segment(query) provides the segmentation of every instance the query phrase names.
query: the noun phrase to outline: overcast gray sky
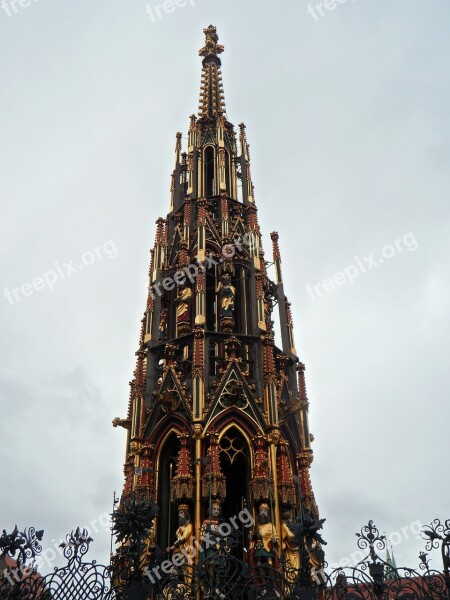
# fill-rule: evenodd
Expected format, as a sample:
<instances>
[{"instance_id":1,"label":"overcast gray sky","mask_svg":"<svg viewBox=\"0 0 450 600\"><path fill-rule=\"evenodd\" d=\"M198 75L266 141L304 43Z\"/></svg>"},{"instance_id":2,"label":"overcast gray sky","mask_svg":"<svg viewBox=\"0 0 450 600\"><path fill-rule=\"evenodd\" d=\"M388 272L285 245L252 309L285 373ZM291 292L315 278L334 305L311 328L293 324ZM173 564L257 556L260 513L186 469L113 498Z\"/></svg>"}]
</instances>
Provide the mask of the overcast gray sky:
<instances>
[{"instance_id":1,"label":"overcast gray sky","mask_svg":"<svg viewBox=\"0 0 450 600\"><path fill-rule=\"evenodd\" d=\"M195 0L157 17L154 0L30 0L14 11L13 0L5 0L0 16L1 111L1 314L0 527L34 525L45 530L48 544L78 524L87 524L111 509L113 490L121 491L125 434L111 427L112 418L125 415L142 313L145 307L149 248L153 244L156 218L168 212L175 132L187 133L188 115L197 110L201 65L197 52L203 43L202 29L213 22L225 47L223 73L228 117L235 125L244 120L251 148L253 178L266 251L270 254L270 231L279 230L286 292L292 302L297 348L306 368L315 456L311 477L325 525L329 562L335 562L355 551L355 531L372 518L383 532L401 534L393 539L397 562L414 563L421 543L412 537L411 524L450 517L448 388L450 212L449 195L450 2L442 0L347 0L328 10L302 0ZM106 560L110 538L102 531L94 535L93 556Z\"/></svg>"}]
</instances>

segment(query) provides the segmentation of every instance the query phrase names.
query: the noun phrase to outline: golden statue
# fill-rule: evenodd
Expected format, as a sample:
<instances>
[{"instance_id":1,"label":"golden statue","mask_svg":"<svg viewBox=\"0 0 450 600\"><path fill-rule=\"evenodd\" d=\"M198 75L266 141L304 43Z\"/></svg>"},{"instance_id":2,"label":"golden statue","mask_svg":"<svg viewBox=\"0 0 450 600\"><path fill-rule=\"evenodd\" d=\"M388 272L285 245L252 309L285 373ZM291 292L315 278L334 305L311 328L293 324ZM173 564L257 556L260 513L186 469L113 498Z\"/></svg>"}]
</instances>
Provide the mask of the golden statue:
<instances>
[{"instance_id":1,"label":"golden statue","mask_svg":"<svg viewBox=\"0 0 450 600\"><path fill-rule=\"evenodd\" d=\"M167 328L167 308L162 308L160 316L159 331L159 340L166 341L167 339L166 326Z\"/></svg>"},{"instance_id":2,"label":"golden statue","mask_svg":"<svg viewBox=\"0 0 450 600\"><path fill-rule=\"evenodd\" d=\"M276 568L278 560L277 549L279 545L279 541L276 535L274 524L270 521L270 509L268 503L262 503L259 508L258 519L258 524L253 533L253 538L250 544L250 562L256 566L264 564Z\"/></svg>"},{"instance_id":3,"label":"golden statue","mask_svg":"<svg viewBox=\"0 0 450 600\"><path fill-rule=\"evenodd\" d=\"M224 274L222 279L218 286L218 292L221 311L220 312L220 317L232 317L234 309L234 304L236 292L235 287L231 285L231 278L229 274Z\"/></svg>"},{"instance_id":4,"label":"golden statue","mask_svg":"<svg viewBox=\"0 0 450 600\"><path fill-rule=\"evenodd\" d=\"M300 554L298 545L294 543L294 534L289 527L289 522L288 520L290 515L283 515L282 528L282 535L281 556L285 566L286 572L286 578L290 581L294 581L297 577L300 566Z\"/></svg>"},{"instance_id":5,"label":"golden statue","mask_svg":"<svg viewBox=\"0 0 450 600\"><path fill-rule=\"evenodd\" d=\"M192 297L192 290L188 287L182 287L179 292L177 299L176 317L177 323L181 322L185 322L189 321L189 308Z\"/></svg>"},{"instance_id":6,"label":"golden statue","mask_svg":"<svg viewBox=\"0 0 450 600\"><path fill-rule=\"evenodd\" d=\"M155 531L153 524L149 531L149 534L145 541L144 548L141 557L140 563L141 569L145 569L146 565L151 564L156 548L157 550Z\"/></svg>"},{"instance_id":7,"label":"golden statue","mask_svg":"<svg viewBox=\"0 0 450 600\"><path fill-rule=\"evenodd\" d=\"M179 525L176 531L176 540L173 545L167 548L166 551L183 556L184 560L181 568L185 577L192 577L193 561L195 554L195 549L193 545L193 526L190 520L189 507L185 504L180 504L178 510L178 521Z\"/></svg>"},{"instance_id":8,"label":"golden statue","mask_svg":"<svg viewBox=\"0 0 450 600\"><path fill-rule=\"evenodd\" d=\"M216 56L224 51L224 46L218 44L219 36L218 38L216 27L212 25L208 25L210 26L202 31L205 33L206 40L205 41L205 46L199 50L199 55L204 57L211 56Z\"/></svg>"}]
</instances>

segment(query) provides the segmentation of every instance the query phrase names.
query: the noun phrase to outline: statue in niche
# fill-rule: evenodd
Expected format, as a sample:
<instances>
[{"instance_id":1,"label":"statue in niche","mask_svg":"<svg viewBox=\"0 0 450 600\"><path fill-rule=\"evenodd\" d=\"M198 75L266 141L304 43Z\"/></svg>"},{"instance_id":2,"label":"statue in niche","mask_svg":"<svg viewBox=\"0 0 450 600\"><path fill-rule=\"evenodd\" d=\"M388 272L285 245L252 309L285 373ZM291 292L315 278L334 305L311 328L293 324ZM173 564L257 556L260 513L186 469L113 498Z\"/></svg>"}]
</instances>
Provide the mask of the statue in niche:
<instances>
[{"instance_id":1,"label":"statue in niche","mask_svg":"<svg viewBox=\"0 0 450 600\"><path fill-rule=\"evenodd\" d=\"M188 287L184 285L180 287L176 301L177 305L176 316L178 322L183 322L188 321L189 315L189 309L191 301L192 295L192 290Z\"/></svg>"},{"instance_id":2,"label":"statue in niche","mask_svg":"<svg viewBox=\"0 0 450 600\"><path fill-rule=\"evenodd\" d=\"M178 510L178 523L179 525L176 531L176 540L173 545L166 549L167 552L172 553L172 557L176 554L184 558L182 559L182 564L179 568L183 575L185 580L192 578L193 565L193 561L195 553L195 549L193 543L193 526L190 520L189 508L187 504L180 504ZM179 560L175 561L178 565Z\"/></svg>"},{"instance_id":3,"label":"statue in niche","mask_svg":"<svg viewBox=\"0 0 450 600\"><path fill-rule=\"evenodd\" d=\"M166 341L167 339L167 334L166 330L167 326L167 308L162 308L160 316L159 331L159 340L162 341Z\"/></svg>"},{"instance_id":4,"label":"statue in niche","mask_svg":"<svg viewBox=\"0 0 450 600\"><path fill-rule=\"evenodd\" d=\"M204 596L213 599L225 600L226 596L225 593L223 575L226 571L226 564L228 548L227 539L222 531L222 525L225 521L221 515L221 506L219 500L213 500L210 505L209 516L202 524L201 531L201 538L202 542L201 557L202 564L206 567L206 576L204 582Z\"/></svg>"},{"instance_id":5,"label":"statue in niche","mask_svg":"<svg viewBox=\"0 0 450 600\"><path fill-rule=\"evenodd\" d=\"M277 552L279 544L279 540L277 539L275 527L270 518L270 507L265 501L259 506L258 517L258 524L254 530L250 547L250 562L255 566L265 565L270 567L277 568L278 559Z\"/></svg>"},{"instance_id":6,"label":"statue in niche","mask_svg":"<svg viewBox=\"0 0 450 600\"><path fill-rule=\"evenodd\" d=\"M281 559L284 565L286 572L286 576L289 581L294 581L298 575L298 571L300 567L300 553L298 545L295 542L295 533L291 530L292 518L291 513L284 513L282 517L282 532L281 555Z\"/></svg>"},{"instance_id":7,"label":"statue in niche","mask_svg":"<svg viewBox=\"0 0 450 600\"><path fill-rule=\"evenodd\" d=\"M182 335L190 332L190 306L193 294L191 289L185 285L181 285L179 289L178 295L175 301L176 305L176 313L177 335Z\"/></svg>"},{"instance_id":8,"label":"statue in niche","mask_svg":"<svg viewBox=\"0 0 450 600\"><path fill-rule=\"evenodd\" d=\"M234 306L235 300L236 291L234 287L231 283L231 277L228 273L224 274L218 287L218 291L220 310L220 317L233 317Z\"/></svg>"},{"instance_id":9,"label":"statue in niche","mask_svg":"<svg viewBox=\"0 0 450 600\"><path fill-rule=\"evenodd\" d=\"M226 539L221 532L221 524L225 521L221 515L221 508L220 501L214 499L211 503L209 511L209 517L203 521L201 528L202 545L202 550L205 558L222 555L225 553Z\"/></svg>"}]
</instances>

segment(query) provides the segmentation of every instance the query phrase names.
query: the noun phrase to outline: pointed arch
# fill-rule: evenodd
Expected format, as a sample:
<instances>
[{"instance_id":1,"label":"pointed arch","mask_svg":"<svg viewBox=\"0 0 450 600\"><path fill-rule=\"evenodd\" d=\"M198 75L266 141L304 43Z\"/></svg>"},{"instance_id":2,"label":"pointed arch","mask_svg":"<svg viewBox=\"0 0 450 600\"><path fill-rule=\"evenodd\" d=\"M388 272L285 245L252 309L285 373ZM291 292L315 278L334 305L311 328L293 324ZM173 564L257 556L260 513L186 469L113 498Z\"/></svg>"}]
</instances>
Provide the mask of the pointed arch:
<instances>
[{"instance_id":1,"label":"pointed arch","mask_svg":"<svg viewBox=\"0 0 450 600\"><path fill-rule=\"evenodd\" d=\"M215 147L211 145L206 145L203 150L203 167L204 195L206 198L211 197L215 195L215 188L217 179L216 170L216 156Z\"/></svg>"},{"instance_id":2,"label":"pointed arch","mask_svg":"<svg viewBox=\"0 0 450 600\"><path fill-rule=\"evenodd\" d=\"M231 158L230 153L228 149L225 149L224 153L225 153L224 157L225 163L225 184L227 192L230 197L233 197L233 193L231 177Z\"/></svg>"},{"instance_id":3,"label":"pointed arch","mask_svg":"<svg viewBox=\"0 0 450 600\"><path fill-rule=\"evenodd\" d=\"M148 442L155 445L155 456L157 457L158 452L171 429L179 435L185 430L192 434L190 424L178 414L168 413L151 429L151 433L147 435Z\"/></svg>"},{"instance_id":4,"label":"pointed arch","mask_svg":"<svg viewBox=\"0 0 450 600\"><path fill-rule=\"evenodd\" d=\"M282 435L288 443L288 453L291 463L292 468L293 466L293 472L297 471L296 470L296 458L295 454L300 452L302 450L298 446L297 442L290 429L285 423L281 423L280 426L281 433Z\"/></svg>"},{"instance_id":5,"label":"pointed arch","mask_svg":"<svg viewBox=\"0 0 450 600\"><path fill-rule=\"evenodd\" d=\"M247 263L243 261L236 261L234 267L234 275L232 279L232 283L235 288L236 292L235 314L236 330L238 333L249 334L251 327L251 306L250 297L251 291L250 287L251 275L250 269Z\"/></svg>"},{"instance_id":6,"label":"pointed arch","mask_svg":"<svg viewBox=\"0 0 450 600\"><path fill-rule=\"evenodd\" d=\"M155 481L159 506L160 510L155 525L158 543L164 547L171 545L176 527L176 508L175 504L171 502L171 481L175 473L176 458L181 445L179 440L180 432L176 427L170 426L160 443L156 454L155 465L156 474Z\"/></svg>"},{"instance_id":7,"label":"pointed arch","mask_svg":"<svg viewBox=\"0 0 450 600\"><path fill-rule=\"evenodd\" d=\"M283 422L280 423L281 430L284 436L289 443L290 447L295 450L296 454L302 450L302 443L300 429L295 415L291 413L286 416Z\"/></svg>"},{"instance_id":8,"label":"pointed arch","mask_svg":"<svg viewBox=\"0 0 450 600\"><path fill-rule=\"evenodd\" d=\"M250 507L251 500L250 493L250 487L253 470L253 452L251 440L245 428L236 421L229 421L220 431L218 440L220 465L221 471L226 479L226 497L223 502L223 511L224 517L229 519L237 515L245 508ZM248 547L248 531L244 529L243 534L242 546L234 549L233 553L240 558L244 558L244 548Z\"/></svg>"},{"instance_id":9,"label":"pointed arch","mask_svg":"<svg viewBox=\"0 0 450 600\"><path fill-rule=\"evenodd\" d=\"M251 439L258 433L266 433L258 426L259 425L245 413L233 407L223 411L214 418L208 425L208 431L213 429L219 433L219 439L220 441L221 432L226 430L231 426L235 426L242 430L245 434L249 444L252 448Z\"/></svg>"},{"instance_id":10,"label":"pointed arch","mask_svg":"<svg viewBox=\"0 0 450 600\"><path fill-rule=\"evenodd\" d=\"M246 430L238 422L234 421L231 421L223 427L218 433L218 441L219 447L223 438L231 429L235 428L241 435L247 443L250 467L253 468L254 458L253 449L250 436Z\"/></svg>"}]
</instances>

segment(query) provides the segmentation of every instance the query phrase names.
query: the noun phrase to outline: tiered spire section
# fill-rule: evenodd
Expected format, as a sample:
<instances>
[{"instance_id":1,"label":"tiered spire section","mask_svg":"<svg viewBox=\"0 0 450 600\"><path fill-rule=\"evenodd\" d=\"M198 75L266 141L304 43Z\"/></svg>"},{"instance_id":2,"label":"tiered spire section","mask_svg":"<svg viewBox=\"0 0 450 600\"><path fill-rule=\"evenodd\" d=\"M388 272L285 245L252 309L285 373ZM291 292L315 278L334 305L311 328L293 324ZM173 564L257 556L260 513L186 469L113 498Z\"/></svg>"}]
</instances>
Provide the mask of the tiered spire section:
<instances>
[{"instance_id":1,"label":"tiered spire section","mask_svg":"<svg viewBox=\"0 0 450 600\"><path fill-rule=\"evenodd\" d=\"M204 57L203 62L202 78L200 95L199 110L199 115L202 117L214 118L226 112L222 80L221 67L221 61L218 55L224 51L224 47L218 43L218 37L216 27L211 25L203 30L206 37L205 45L199 51L199 55Z\"/></svg>"},{"instance_id":2,"label":"tiered spire section","mask_svg":"<svg viewBox=\"0 0 450 600\"><path fill-rule=\"evenodd\" d=\"M256 513L262 502L270 508L275 535L281 538L283 515L307 510L318 515L309 475L312 454L304 371L295 351L291 310L284 292L278 234L272 233L274 271L270 271L263 251L250 167L250 153L244 123L239 124L239 154L235 127L226 119L219 56L223 51L214 26L205 29L205 44L200 51L203 61L200 114L190 116L187 150L183 153L181 132L175 135L175 164L170 183L170 209L166 218L158 218L149 271L149 288L127 418L114 421L128 430L124 495L134 493L153 498L160 507L156 538L167 545L174 533L175 511L178 503L189 504L197 537L211 501L221 502L224 518L231 518L246 506ZM272 313L276 305L280 313L282 348L277 347Z\"/></svg>"}]
</instances>

